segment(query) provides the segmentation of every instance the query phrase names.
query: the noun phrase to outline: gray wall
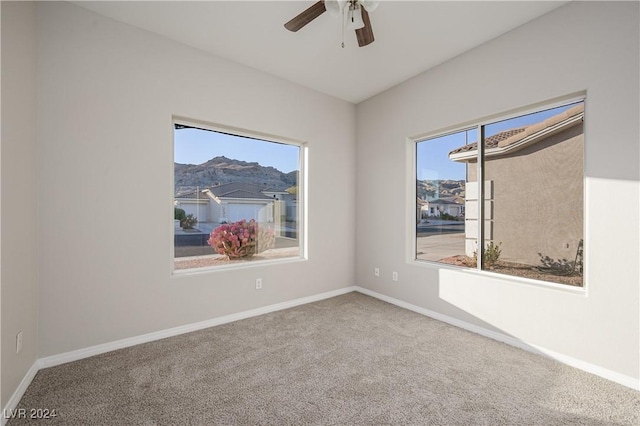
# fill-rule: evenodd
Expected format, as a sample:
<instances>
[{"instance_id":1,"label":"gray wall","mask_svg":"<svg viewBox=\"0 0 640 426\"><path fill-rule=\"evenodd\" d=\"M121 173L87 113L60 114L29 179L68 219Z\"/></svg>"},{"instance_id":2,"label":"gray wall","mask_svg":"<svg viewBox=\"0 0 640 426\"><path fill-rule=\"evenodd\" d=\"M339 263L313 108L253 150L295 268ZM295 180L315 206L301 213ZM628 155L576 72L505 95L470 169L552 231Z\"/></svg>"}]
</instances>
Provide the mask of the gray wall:
<instances>
[{"instance_id":1,"label":"gray wall","mask_svg":"<svg viewBox=\"0 0 640 426\"><path fill-rule=\"evenodd\" d=\"M38 91L38 142L40 165L40 283L39 356L44 357L334 290L353 285L355 273L353 218L355 214L355 109L353 105L112 20L67 3L42 2L38 6ZM173 233L173 144L172 115L307 142L309 169L309 260L178 276L171 276ZM255 278L263 278L263 290L255 291ZM136 221L122 218L123 205ZM340 239L327 235L327 224Z\"/></svg>"},{"instance_id":2,"label":"gray wall","mask_svg":"<svg viewBox=\"0 0 640 426\"><path fill-rule=\"evenodd\" d=\"M2 406L36 359L358 284L461 321L505 333L548 352L574 358L626 377L639 378L639 291L638 78L638 3L575 3L559 9L363 103L355 106L97 15L67 3L39 2L36 31L34 4L2 2L2 45L1 250ZM523 285L507 278L414 264L411 259L415 207L409 137L424 135L582 91L587 91L586 170L587 287L577 293L542 285ZM170 275L173 235L172 114L308 142L309 158L309 260L175 277ZM613 203L625 209L628 218L624 232L613 232L601 222ZM148 212L143 228L136 220L120 220L123 204L136 216ZM25 351L15 357L15 332L25 331ZM22 203L27 209L19 213L4 208ZM264 290L254 290L254 279L263 278ZM14 224L37 223L37 231ZM381 277L373 277L373 266L381 267ZM391 281L391 271L399 271L399 282Z\"/></svg>"},{"instance_id":3,"label":"gray wall","mask_svg":"<svg viewBox=\"0 0 640 426\"><path fill-rule=\"evenodd\" d=\"M1 102L1 164L0 168L1 194L1 296L1 407L5 407L9 399L37 357L37 319L38 287L37 259L38 247L37 224L37 193L36 113L36 5L28 2L1 2L1 48L2 55L1 78L2 95ZM23 331L23 351L16 355L16 333Z\"/></svg>"},{"instance_id":4,"label":"gray wall","mask_svg":"<svg viewBox=\"0 0 640 426\"><path fill-rule=\"evenodd\" d=\"M572 2L560 8L364 102L357 106L357 284L369 289L468 324L504 335L564 359L572 359L638 384L640 362L639 213L639 59L639 4L635 2ZM414 262L412 242L415 201L411 188L414 184L410 138L430 135L480 121L491 120L509 112L515 113L560 98L587 92L585 118L586 179L585 236L586 287L583 291L545 284L528 284L506 277ZM623 226L611 227L608 220L612 204L625 211ZM392 271L399 272L399 282L392 281ZM380 277L374 277L374 267L380 267Z\"/></svg>"}]
</instances>

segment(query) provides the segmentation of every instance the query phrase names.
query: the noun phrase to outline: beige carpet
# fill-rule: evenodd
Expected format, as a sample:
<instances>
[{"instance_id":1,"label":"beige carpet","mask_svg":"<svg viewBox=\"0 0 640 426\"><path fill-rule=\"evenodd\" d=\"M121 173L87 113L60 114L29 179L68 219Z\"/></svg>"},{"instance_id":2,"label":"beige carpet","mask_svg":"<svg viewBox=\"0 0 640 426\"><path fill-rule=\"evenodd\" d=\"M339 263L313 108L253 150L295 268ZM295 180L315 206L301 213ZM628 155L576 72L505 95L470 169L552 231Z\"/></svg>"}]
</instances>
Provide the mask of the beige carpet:
<instances>
[{"instance_id":1,"label":"beige carpet","mask_svg":"<svg viewBox=\"0 0 640 426\"><path fill-rule=\"evenodd\" d=\"M369 424L434 425L555 425L582 424L605 425L640 425L640 393L556 362L465 331L355 292L339 297L109 353L39 371L18 407L56 409L56 419L31 422L49 425L182 425L253 424L287 425L310 424L345 425ZM8 424L19 425L30 421L13 419Z\"/></svg>"}]
</instances>

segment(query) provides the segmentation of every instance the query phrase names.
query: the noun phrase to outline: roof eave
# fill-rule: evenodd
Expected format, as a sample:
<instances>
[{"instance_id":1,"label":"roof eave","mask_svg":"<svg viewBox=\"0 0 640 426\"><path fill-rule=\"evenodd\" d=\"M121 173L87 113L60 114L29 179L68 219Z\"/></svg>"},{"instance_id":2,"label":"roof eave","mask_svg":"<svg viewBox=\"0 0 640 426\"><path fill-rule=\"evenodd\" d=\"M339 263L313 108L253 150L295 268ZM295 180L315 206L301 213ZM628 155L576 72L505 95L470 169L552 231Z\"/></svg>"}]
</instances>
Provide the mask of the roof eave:
<instances>
[{"instance_id":1,"label":"roof eave","mask_svg":"<svg viewBox=\"0 0 640 426\"><path fill-rule=\"evenodd\" d=\"M517 151L563 131L580 123L584 117L584 111L565 120L526 137L521 140L504 147L486 148L484 154L485 158L504 155ZM449 160L460 162L468 162L477 158L477 148L473 150L449 155Z\"/></svg>"}]
</instances>

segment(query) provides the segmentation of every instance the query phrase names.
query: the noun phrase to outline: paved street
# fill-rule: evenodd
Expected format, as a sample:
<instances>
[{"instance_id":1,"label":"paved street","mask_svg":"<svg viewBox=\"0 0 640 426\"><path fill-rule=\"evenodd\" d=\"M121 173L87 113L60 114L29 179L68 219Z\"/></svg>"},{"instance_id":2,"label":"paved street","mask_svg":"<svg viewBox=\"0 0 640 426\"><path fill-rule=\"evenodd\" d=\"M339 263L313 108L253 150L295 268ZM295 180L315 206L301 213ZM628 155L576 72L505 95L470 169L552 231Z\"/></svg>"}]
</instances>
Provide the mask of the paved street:
<instances>
[{"instance_id":1,"label":"paved street","mask_svg":"<svg viewBox=\"0 0 640 426\"><path fill-rule=\"evenodd\" d=\"M430 220L429 223L422 223L417 226L417 259L433 261L438 261L444 258L452 256L465 254L464 222ZM195 256L213 253L212 250L207 244L198 244L194 246L175 246L175 257ZM276 237L276 248L295 247L298 243L296 239ZM203 233L208 234L220 224L214 223L208 223L202 222L195 226ZM177 230L175 233L181 235L189 233L181 230Z\"/></svg>"},{"instance_id":2,"label":"paved street","mask_svg":"<svg viewBox=\"0 0 640 426\"><path fill-rule=\"evenodd\" d=\"M464 232L464 221L449 221L433 219L429 219L428 222L422 223L417 224L417 233L419 237L426 236L432 234L455 233L459 233Z\"/></svg>"},{"instance_id":3,"label":"paved street","mask_svg":"<svg viewBox=\"0 0 640 426\"><path fill-rule=\"evenodd\" d=\"M184 257L208 255L214 253L213 249L206 243L209 235L220 223L201 222L195 226L196 230L186 230L178 229L174 230L175 236L181 239L181 243L177 238L174 247L174 256L177 258ZM297 247L299 243L297 239L285 237L275 237L275 248L279 249ZM184 239L186 236L187 240Z\"/></svg>"},{"instance_id":4,"label":"paved street","mask_svg":"<svg viewBox=\"0 0 640 426\"><path fill-rule=\"evenodd\" d=\"M426 236L418 236L417 241L417 259L423 260L436 261L452 256L465 254L465 236L463 231L458 233L438 234L433 234Z\"/></svg>"}]
</instances>

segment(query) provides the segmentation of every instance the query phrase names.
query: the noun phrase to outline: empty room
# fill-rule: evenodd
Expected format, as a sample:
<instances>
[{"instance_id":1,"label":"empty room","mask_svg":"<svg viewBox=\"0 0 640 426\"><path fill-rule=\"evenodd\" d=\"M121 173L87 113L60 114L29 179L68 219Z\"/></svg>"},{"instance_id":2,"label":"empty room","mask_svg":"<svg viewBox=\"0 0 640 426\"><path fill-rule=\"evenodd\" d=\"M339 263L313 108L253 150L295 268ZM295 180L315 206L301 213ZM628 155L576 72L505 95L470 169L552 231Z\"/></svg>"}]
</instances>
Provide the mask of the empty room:
<instances>
[{"instance_id":1,"label":"empty room","mask_svg":"<svg viewBox=\"0 0 640 426\"><path fill-rule=\"evenodd\" d=\"M636 1L9 1L0 1L1 34L0 175L0 392L1 424L204 424L585 424L638 425L640 420L640 4Z\"/></svg>"}]
</instances>

